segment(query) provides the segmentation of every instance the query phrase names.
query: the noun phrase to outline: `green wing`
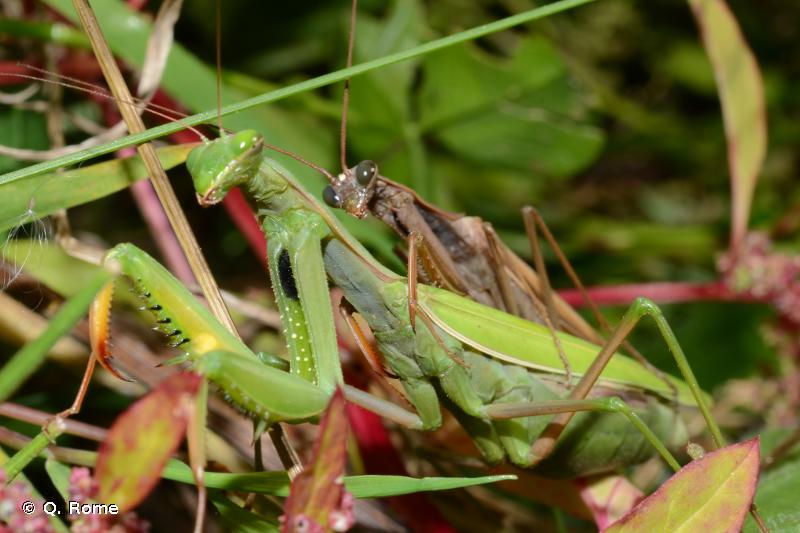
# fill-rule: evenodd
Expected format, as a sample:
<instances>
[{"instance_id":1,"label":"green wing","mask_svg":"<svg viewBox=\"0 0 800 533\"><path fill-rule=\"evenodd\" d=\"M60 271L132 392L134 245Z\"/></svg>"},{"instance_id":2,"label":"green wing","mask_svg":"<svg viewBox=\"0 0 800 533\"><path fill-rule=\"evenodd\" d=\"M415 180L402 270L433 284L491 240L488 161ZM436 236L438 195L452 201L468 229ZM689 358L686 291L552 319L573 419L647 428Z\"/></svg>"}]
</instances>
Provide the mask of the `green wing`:
<instances>
[{"instance_id":1,"label":"green wing","mask_svg":"<svg viewBox=\"0 0 800 533\"><path fill-rule=\"evenodd\" d=\"M427 286L418 286L420 302L430 313L435 324L466 344L494 358L544 372L565 374L565 370L554 343L550 332L546 327L480 304L447 291ZM601 376L604 384L615 384L646 389L669 399L673 399L674 393L664 380L630 357L617 353L612 357ZM557 333L573 373L580 376L585 372L601 349L595 344L562 332ZM687 405L696 405L688 385L682 381L670 376L669 380L678 391L678 401Z\"/></svg>"}]
</instances>

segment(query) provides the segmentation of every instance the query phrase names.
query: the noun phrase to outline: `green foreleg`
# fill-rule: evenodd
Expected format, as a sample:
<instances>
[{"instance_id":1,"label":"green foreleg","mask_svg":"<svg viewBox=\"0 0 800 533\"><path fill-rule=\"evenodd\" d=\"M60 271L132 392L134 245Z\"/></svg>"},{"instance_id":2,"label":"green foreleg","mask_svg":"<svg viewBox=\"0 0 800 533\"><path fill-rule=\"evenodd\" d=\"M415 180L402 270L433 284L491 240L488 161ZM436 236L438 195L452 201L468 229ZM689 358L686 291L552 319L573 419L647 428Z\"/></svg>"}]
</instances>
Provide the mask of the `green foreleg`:
<instances>
[{"instance_id":1,"label":"green foreleg","mask_svg":"<svg viewBox=\"0 0 800 533\"><path fill-rule=\"evenodd\" d=\"M325 392L304 379L263 364L256 359L224 351L213 351L206 354L195 363L194 368L218 386L230 401L255 417L271 423L282 421L297 422L313 419L323 411L327 405L329 398Z\"/></svg>"},{"instance_id":2,"label":"green foreleg","mask_svg":"<svg viewBox=\"0 0 800 533\"><path fill-rule=\"evenodd\" d=\"M279 216L267 216L264 220L264 228L267 235L270 270L277 302L281 312L289 352L292 372L316 384L328 394L343 381L339 362L332 310L322 258L320 240L327 231L316 214L304 210L296 209Z\"/></svg>"}]
</instances>

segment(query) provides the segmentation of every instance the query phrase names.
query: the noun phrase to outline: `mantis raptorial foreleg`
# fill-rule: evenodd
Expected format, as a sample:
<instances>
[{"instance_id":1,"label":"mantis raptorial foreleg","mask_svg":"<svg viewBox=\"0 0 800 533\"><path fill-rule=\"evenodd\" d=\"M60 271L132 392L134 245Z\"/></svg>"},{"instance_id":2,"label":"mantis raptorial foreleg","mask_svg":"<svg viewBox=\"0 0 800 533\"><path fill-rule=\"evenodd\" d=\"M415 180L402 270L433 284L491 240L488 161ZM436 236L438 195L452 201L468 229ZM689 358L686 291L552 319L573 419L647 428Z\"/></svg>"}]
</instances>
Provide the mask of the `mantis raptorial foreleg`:
<instances>
[{"instance_id":1,"label":"mantis raptorial foreleg","mask_svg":"<svg viewBox=\"0 0 800 533\"><path fill-rule=\"evenodd\" d=\"M258 419L266 420L271 424L280 421L299 422L312 419L322 411L327 404L328 392L306 380L281 369L282 365L271 365L272 358L260 358L254 354L238 339L227 332L193 296L158 263L133 245L123 243L111 250L106 257L106 262L112 262L131 280L148 308L155 316L160 329L172 339L172 345L186 352L173 362L188 364L191 369L198 371L218 386L235 405ZM392 419L412 427L419 427L418 417L377 398L366 395L346 386L347 395L355 402L370 408L392 413ZM98 361L113 372L105 346L107 314L92 323L98 338L98 348L95 352ZM95 301L95 307L109 311L112 286L108 285L100 298Z\"/></svg>"},{"instance_id":2,"label":"mantis raptorial foreleg","mask_svg":"<svg viewBox=\"0 0 800 533\"><path fill-rule=\"evenodd\" d=\"M274 292L281 314L290 355L290 364L293 372L316 384L329 393L343 382L339 363L332 311L320 248L320 240L327 232L327 228L314 213L300 209L292 209L282 214L269 214L264 217L263 226L268 239L268 256Z\"/></svg>"}]
</instances>

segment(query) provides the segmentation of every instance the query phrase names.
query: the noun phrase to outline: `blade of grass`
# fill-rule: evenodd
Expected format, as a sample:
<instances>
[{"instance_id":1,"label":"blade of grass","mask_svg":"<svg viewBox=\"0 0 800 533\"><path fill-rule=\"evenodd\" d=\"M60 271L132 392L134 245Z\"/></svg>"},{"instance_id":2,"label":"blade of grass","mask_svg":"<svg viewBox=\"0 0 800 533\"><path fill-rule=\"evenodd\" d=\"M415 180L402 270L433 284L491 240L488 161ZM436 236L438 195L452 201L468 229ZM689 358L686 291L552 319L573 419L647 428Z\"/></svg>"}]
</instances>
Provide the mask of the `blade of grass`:
<instances>
[{"instance_id":1,"label":"blade of grass","mask_svg":"<svg viewBox=\"0 0 800 533\"><path fill-rule=\"evenodd\" d=\"M33 341L27 344L12 357L0 371L0 401L4 401L23 383L29 378L44 361L48 352L57 341L71 330L74 325L85 315L91 301L99 290L111 277L110 273L103 270L93 277L89 283L78 293L67 301L50 321L45 331Z\"/></svg>"},{"instance_id":2,"label":"blade of grass","mask_svg":"<svg viewBox=\"0 0 800 533\"><path fill-rule=\"evenodd\" d=\"M357 498L379 498L424 491L435 491L455 489L517 479L515 475L504 474L473 477L433 477L415 478L406 476L376 475L344 476L345 488ZM267 494L284 497L289 496L290 480L286 471L263 471L248 473L231 473L205 472L205 479L207 488ZM40 456L79 466L94 467L98 456L97 452L71 448L51 447L40 452ZM171 458L167 463L162 473L162 478L194 485L194 478L190 467L185 463ZM0 443L15 448L24 448L31 440L8 431L0 431Z\"/></svg>"}]
</instances>

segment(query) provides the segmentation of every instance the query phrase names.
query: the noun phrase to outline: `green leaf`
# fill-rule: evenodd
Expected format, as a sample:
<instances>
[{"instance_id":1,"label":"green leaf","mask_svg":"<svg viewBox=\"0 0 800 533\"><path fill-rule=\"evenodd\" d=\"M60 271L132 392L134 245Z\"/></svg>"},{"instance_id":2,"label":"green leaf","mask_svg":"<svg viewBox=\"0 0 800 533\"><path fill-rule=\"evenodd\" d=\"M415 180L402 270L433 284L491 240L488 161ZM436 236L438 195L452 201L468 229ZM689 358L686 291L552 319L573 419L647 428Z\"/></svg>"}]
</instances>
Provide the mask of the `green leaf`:
<instances>
[{"instance_id":1,"label":"green leaf","mask_svg":"<svg viewBox=\"0 0 800 533\"><path fill-rule=\"evenodd\" d=\"M732 246L737 247L747 230L753 193L765 155L767 143L766 114L763 84L757 62L745 39L737 22L724 0L688 0L700 29L701 35L715 75L722 109L728 148L728 155L732 192Z\"/></svg>"},{"instance_id":2,"label":"green leaf","mask_svg":"<svg viewBox=\"0 0 800 533\"><path fill-rule=\"evenodd\" d=\"M209 498L214 507L219 514L219 518L223 522L226 531L237 533L250 533L273 532L279 531L278 525L240 507L217 491L210 491Z\"/></svg>"},{"instance_id":3,"label":"green leaf","mask_svg":"<svg viewBox=\"0 0 800 533\"><path fill-rule=\"evenodd\" d=\"M202 378L195 373L178 373L167 378L157 387L140 399L118 417L110 429L105 441L101 444L97 460L95 477L98 481L98 501L116 503L121 512L130 510L146 497L158 481L165 464L183 439L193 409L192 402L198 391Z\"/></svg>"},{"instance_id":4,"label":"green leaf","mask_svg":"<svg viewBox=\"0 0 800 533\"><path fill-rule=\"evenodd\" d=\"M689 532L706 531L737 531L741 528L754 496L759 470L759 439L755 438L744 442L725 447L688 464L650 496L638 505L627 515L606 529L606 533L649 531Z\"/></svg>"},{"instance_id":5,"label":"green leaf","mask_svg":"<svg viewBox=\"0 0 800 533\"><path fill-rule=\"evenodd\" d=\"M396 137L397 125L408 119L410 114L410 103L407 98L408 93L414 80L415 62L405 62L363 75L351 84L352 90L350 111L354 117L359 117L374 127L379 126L387 129L382 132L384 136L383 143ZM354 52L354 62L358 63L376 59L394 52L411 48L419 44L418 30L422 18L416 1L394 2L391 12L383 22L364 15L359 16L357 23L357 35Z\"/></svg>"},{"instance_id":6,"label":"green leaf","mask_svg":"<svg viewBox=\"0 0 800 533\"><path fill-rule=\"evenodd\" d=\"M103 270L100 266L91 264L71 256L66 253L63 248L52 242L44 242L34 239L16 239L5 243L0 249L0 253L5 260L21 269L64 297L70 297L74 295L94 277L99 272Z\"/></svg>"},{"instance_id":7,"label":"green leaf","mask_svg":"<svg viewBox=\"0 0 800 533\"><path fill-rule=\"evenodd\" d=\"M0 144L7 146L29 149L47 149L49 145L49 140L47 135L46 118L43 114L37 112L15 108L4 107L0 112ZM0 156L0 174L22 167L24 163L7 156Z\"/></svg>"},{"instance_id":8,"label":"green leaf","mask_svg":"<svg viewBox=\"0 0 800 533\"><path fill-rule=\"evenodd\" d=\"M776 464L763 470L760 477L755 499L755 503L762 518L771 532L800 531L800 509L798 505L797 496L800 492L800 449L795 445L794 451L790 452ZM773 452L778 445L783 444L784 439L791 436L791 430L774 430L765 433L762 437L762 455L766 456ZM747 533L756 533L760 531L752 517L748 517L744 530Z\"/></svg>"},{"instance_id":9,"label":"green leaf","mask_svg":"<svg viewBox=\"0 0 800 533\"><path fill-rule=\"evenodd\" d=\"M580 107L576 92L568 83L561 60L544 39L531 38L521 42L511 61L505 61L485 55L473 46L465 45L447 49L427 57L424 64L424 83L420 100L420 113L423 130L432 132L434 136L459 156L476 162L553 176L567 176L586 166L597 154L603 142L603 133L580 116Z\"/></svg>"},{"instance_id":10,"label":"green leaf","mask_svg":"<svg viewBox=\"0 0 800 533\"><path fill-rule=\"evenodd\" d=\"M47 173L0 185L0 194L4 200L0 204L0 231L24 224L51 214L57 210L83 204L101 198L128 187L133 183L147 177L147 172L138 156L128 158L117 159L60 173ZM164 168L170 169L183 163L194 145L189 144L158 148L157 154Z\"/></svg>"}]
</instances>

